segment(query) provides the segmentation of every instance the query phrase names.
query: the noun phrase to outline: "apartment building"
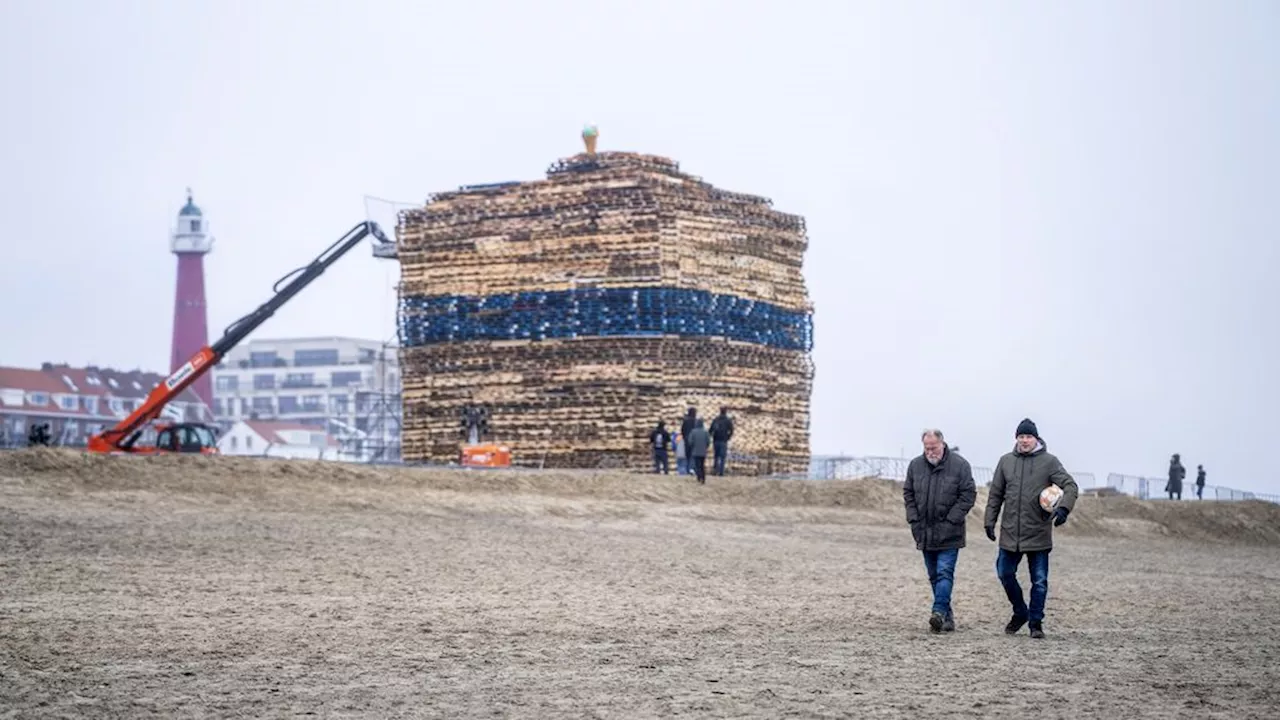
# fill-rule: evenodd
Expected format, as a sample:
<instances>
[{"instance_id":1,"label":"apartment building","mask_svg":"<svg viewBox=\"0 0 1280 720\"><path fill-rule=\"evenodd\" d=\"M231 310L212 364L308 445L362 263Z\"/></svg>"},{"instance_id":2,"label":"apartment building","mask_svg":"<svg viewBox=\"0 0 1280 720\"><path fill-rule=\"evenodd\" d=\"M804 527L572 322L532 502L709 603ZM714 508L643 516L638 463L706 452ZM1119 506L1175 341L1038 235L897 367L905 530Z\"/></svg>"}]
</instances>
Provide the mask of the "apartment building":
<instances>
[{"instance_id":1,"label":"apartment building","mask_svg":"<svg viewBox=\"0 0 1280 720\"><path fill-rule=\"evenodd\" d=\"M214 370L214 415L225 430L241 420L285 421L314 428L337 438L345 456L365 460L399 460L401 412L398 348L393 344L378 341L340 337L269 339L248 340L232 350Z\"/></svg>"}]
</instances>

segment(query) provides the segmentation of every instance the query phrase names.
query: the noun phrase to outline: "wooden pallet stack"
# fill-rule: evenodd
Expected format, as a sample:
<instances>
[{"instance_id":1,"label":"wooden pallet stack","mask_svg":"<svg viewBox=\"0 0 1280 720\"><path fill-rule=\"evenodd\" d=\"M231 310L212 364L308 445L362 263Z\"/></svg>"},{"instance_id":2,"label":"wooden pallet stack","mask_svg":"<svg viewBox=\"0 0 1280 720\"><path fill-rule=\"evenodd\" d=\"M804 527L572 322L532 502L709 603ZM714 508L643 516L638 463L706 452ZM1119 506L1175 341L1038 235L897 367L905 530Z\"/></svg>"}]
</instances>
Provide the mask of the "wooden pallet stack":
<instances>
[{"instance_id":1,"label":"wooden pallet stack","mask_svg":"<svg viewBox=\"0 0 1280 720\"><path fill-rule=\"evenodd\" d=\"M402 212L396 229L401 272L399 313L404 412L402 451L406 461L447 461L457 458L461 438L457 411L467 403L488 407L493 438L511 446L516 464L547 467L651 467L645 439L658 418L677 428L686 408L694 405L707 422L725 405L735 420L732 473L800 472L808 468L809 403L813 379L811 306L800 269L807 244L803 219L774 210L765 198L719 190L659 156L609 152L562 159L550 167L545 180L461 189L431 196L424 207Z\"/></svg>"}]
</instances>

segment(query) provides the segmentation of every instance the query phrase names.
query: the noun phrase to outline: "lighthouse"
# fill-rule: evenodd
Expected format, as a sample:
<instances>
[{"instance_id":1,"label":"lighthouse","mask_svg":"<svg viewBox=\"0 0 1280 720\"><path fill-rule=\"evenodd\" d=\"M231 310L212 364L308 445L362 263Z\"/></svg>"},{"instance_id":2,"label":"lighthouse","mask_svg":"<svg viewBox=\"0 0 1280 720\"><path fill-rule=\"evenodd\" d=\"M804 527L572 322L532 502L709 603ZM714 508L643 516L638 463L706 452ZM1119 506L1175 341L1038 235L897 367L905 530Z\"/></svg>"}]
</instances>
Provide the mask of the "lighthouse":
<instances>
[{"instance_id":1,"label":"lighthouse","mask_svg":"<svg viewBox=\"0 0 1280 720\"><path fill-rule=\"evenodd\" d=\"M188 189L186 203L179 212L176 227L171 237L171 250L177 257L177 274L171 352L170 372L176 371L193 355L209 343L204 279L203 256L212 250L213 239L208 233L207 223L200 208L194 204L190 189ZM190 387L209 408L213 408L212 374L206 373Z\"/></svg>"}]
</instances>

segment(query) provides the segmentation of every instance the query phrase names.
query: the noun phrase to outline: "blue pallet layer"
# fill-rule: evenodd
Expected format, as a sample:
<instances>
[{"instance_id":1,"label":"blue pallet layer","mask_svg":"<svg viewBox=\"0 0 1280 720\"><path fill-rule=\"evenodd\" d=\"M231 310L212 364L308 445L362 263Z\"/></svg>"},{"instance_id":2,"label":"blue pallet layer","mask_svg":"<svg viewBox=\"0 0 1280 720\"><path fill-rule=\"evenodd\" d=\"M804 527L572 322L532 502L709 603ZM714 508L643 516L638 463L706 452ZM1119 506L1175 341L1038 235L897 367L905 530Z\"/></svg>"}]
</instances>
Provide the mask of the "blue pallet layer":
<instances>
[{"instance_id":1,"label":"blue pallet layer","mask_svg":"<svg viewBox=\"0 0 1280 720\"><path fill-rule=\"evenodd\" d=\"M519 293L481 297L452 295L403 297L400 302L399 339L403 348L450 342L530 339L535 340L616 336L675 335L686 337L715 337L754 343L773 348L809 352L813 346L812 314L784 309L773 304L699 290L646 287Z\"/></svg>"}]
</instances>

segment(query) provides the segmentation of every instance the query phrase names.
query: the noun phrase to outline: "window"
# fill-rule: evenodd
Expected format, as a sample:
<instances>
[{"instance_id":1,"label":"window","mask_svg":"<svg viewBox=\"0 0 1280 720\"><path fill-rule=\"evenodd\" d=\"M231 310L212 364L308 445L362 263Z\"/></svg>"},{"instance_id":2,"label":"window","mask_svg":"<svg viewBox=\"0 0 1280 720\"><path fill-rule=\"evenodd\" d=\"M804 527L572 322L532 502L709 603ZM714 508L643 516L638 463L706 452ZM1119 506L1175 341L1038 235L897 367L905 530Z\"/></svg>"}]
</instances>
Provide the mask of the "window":
<instances>
[{"instance_id":1,"label":"window","mask_svg":"<svg viewBox=\"0 0 1280 720\"><path fill-rule=\"evenodd\" d=\"M273 351L267 351L263 352L250 352L250 365L255 368L272 367L276 367L277 354Z\"/></svg>"},{"instance_id":2,"label":"window","mask_svg":"<svg viewBox=\"0 0 1280 720\"><path fill-rule=\"evenodd\" d=\"M234 375L220 375L215 377L215 387L218 392L234 392L238 390L238 377Z\"/></svg>"},{"instance_id":3,"label":"window","mask_svg":"<svg viewBox=\"0 0 1280 720\"><path fill-rule=\"evenodd\" d=\"M348 413L349 402L347 396L343 395L330 395L330 412L337 415L344 415Z\"/></svg>"},{"instance_id":4,"label":"window","mask_svg":"<svg viewBox=\"0 0 1280 720\"><path fill-rule=\"evenodd\" d=\"M48 393L40 392L33 392L28 394L28 402L33 405L42 406L47 405L49 401Z\"/></svg>"},{"instance_id":5,"label":"window","mask_svg":"<svg viewBox=\"0 0 1280 720\"><path fill-rule=\"evenodd\" d=\"M259 375L254 375L253 382L254 389L273 389L275 386L275 376L270 374L257 374Z\"/></svg>"},{"instance_id":6,"label":"window","mask_svg":"<svg viewBox=\"0 0 1280 720\"><path fill-rule=\"evenodd\" d=\"M253 436L248 434L245 438L245 448L251 450L253 447Z\"/></svg>"},{"instance_id":7,"label":"window","mask_svg":"<svg viewBox=\"0 0 1280 720\"><path fill-rule=\"evenodd\" d=\"M123 414L123 404L121 399L117 398L110 398L108 401L108 406L111 412L118 415Z\"/></svg>"},{"instance_id":8,"label":"window","mask_svg":"<svg viewBox=\"0 0 1280 720\"><path fill-rule=\"evenodd\" d=\"M359 364L372 364L376 358L376 351L369 348L362 348L359 352Z\"/></svg>"},{"instance_id":9,"label":"window","mask_svg":"<svg viewBox=\"0 0 1280 720\"><path fill-rule=\"evenodd\" d=\"M339 364L339 353L337 349L310 349L306 350L297 350L294 354L294 366L310 366L333 365Z\"/></svg>"},{"instance_id":10,"label":"window","mask_svg":"<svg viewBox=\"0 0 1280 720\"><path fill-rule=\"evenodd\" d=\"M252 403L252 410L255 412L262 412L269 413L273 411L273 405L272 398L268 397L254 397Z\"/></svg>"},{"instance_id":11,"label":"window","mask_svg":"<svg viewBox=\"0 0 1280 720\"><path fill-rule=\"evenodd\" d=\"M91 414L97 414L99 410L99 398L95 397L85 397L84 399L85 409Z\"/></svg>"},{"instance_id":12,"label":"window","mask_svg":"<svg viewBox=\"0 0 1280 720\"><path fill-rule=\"evenodd\" d=\"M283 387L290 388L313 387L316 385L313 373L288 373L283 382Z\"/></svg>"},{"instance_id":13,"label":"window","mask_svg":"<svg viewBox=\"0 0 1280 720\"><path fill-rule=\"evenodd\" d=\"M70 377L66 375L62 375L62 379L67 386L74 392L78 392L79 389L75 383Z\"/></svg>"},{"instance_id":14,"label":"window","mask_svg":"<svg viewBox=\"0 0 1280 720\"><path fill-rule=\"evenodd\" d=\"M338 371L331 374L331 384L335 387L344 387L361 384L362 374L360 371Z\"/></svg>"},{"instance_id":15,"label":"window","mask_svg":"<svg viewBox=\"0 0 1280 720\"><path fill-rule=\"evenodd\" d=\"M295 413L299 411L299 405L296 397L281 395L277 399L280 414L291 413Z\"/></svg>"},{"instance_id":16,"label":"window","mask_svg":"<svg viewBox=\"0 0 1280 720\"><path fill-rule=\"evenodd\" d=\"M108 383L110 387L118 389L119 385L115 378L108 378Z\"/></svg>"},{"instance_id":17,"label":"window","mask_svg":"<svg viewBox=\"0 0 1280 720\"><path fill-rule=\"evenodd\" d=\"M224 414L224 404L222 398L214 398L213 413L214 411L215 416L220 416Z\"/></svg>"},{"instance_id":18,"label":"window","mask_svg":"<svg viewBox=\"0 0 1280 720\"><path fill-rule=\"evenodd\" d=\"M231 436L229 440L229 445L231 450L237 450L237 442L238 438L235 436Z\"/></svg>"},{"instance_id":19,"label":"window","mask_svg":"<svg viewBox=\"0 0 1280 720\"><path fill-rule=\"evenodd\" d=\"M133 380L132 385L136 391L142 391L143 387L137 380Z\"/></svg>"},{"instance_id":20,"label":"window","mask_svg":"<svg viewBox=\"0 0 1280 720\"><path fill-rule=\"evenodd\" d=\"M190 220L191 232L197 233L201 232L201 221L197 219Z\"/></svg>"},{"instance_id":21,"label":"window","mask_svg":"<svg viewBox=\"0 0 1280 720\"><path fill-rule=\"evenodd\" d=\"M96 376L92 375L88 375L85 379L87 383L92 386L101 386L101 380Z\"/></svg>"},{"instance_id":22,"label":"window","mask_svg":"<svg viewBox=\"0 0 1280 720\"><path fill-rule=\"evenodd\" d=\"M316 412L323 411L323 396L319 395L307 395L302 397L302 404L304 412Z\"/></svg>"}]
</instances>

